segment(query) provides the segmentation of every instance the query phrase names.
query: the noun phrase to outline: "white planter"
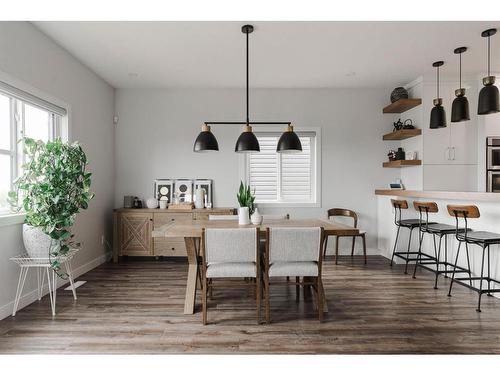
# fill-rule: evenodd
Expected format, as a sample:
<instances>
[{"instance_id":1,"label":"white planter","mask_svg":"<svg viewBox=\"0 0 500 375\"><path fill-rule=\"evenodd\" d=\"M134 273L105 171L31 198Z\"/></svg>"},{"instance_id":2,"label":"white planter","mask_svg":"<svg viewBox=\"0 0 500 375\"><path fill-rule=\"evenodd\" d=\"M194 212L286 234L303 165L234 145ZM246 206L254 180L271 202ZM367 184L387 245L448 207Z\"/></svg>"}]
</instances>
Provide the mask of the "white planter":
<instances>
[{"instance_id":1,"label":"white planter","mask_svg":"<svg viewBox=\"0 0 500 375\"><path fill-rule=\"evenodd\" d=\"M23 242L26 250L28 254L31 258L49 258L49 254L53 240L39 228L27 224L23 224Z\"/></svg>"},{"instance_id":2,"label":"white planter","mask_svg":"<svg viewBox=\"0 0 500 375\"><path fill-rule=\"evenodd\" d=\"M248 225L250 224L249 209L248 207L241 207L238 209L238 213L239 225Z\"/></svg>"},{"instance_id":3,"label":"white planter","mask_svg":"<svg viewBox=\"0 0 500 375\"><path fill-rule=\"evenodd\" d=\"M252 224L257 225L261 225L263 220L263 218L261 214L259 213L258 208L255 208L255 210L253 214L251 216L251 220Z\"/></svg>"}]
</instances>

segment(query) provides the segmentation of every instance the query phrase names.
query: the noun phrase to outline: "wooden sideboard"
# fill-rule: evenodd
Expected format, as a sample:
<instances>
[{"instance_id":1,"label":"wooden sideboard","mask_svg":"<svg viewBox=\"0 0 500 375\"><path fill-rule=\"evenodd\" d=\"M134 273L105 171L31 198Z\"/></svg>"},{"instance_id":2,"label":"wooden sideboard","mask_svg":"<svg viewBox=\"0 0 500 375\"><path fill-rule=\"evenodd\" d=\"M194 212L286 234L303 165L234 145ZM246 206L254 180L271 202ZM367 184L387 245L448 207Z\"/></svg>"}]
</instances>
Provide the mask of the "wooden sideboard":
<instances>
[{"instance_id":1,"label":"wooden sideboard","mask_svg":"<svg viewBox=\"0 0 500 375\"><path fill-rule=\"evenodd\" d=\"M207 220L209 215L230 215L236 213L234 208L194 209L187 211L181 211L158 209L120 209L115 209L113 213L113 261L117 262L119 256L158 256L187 257L184 238L152 238L152 230L158 228L166 223L185 220Z\"/></svg>"}]
</instances>

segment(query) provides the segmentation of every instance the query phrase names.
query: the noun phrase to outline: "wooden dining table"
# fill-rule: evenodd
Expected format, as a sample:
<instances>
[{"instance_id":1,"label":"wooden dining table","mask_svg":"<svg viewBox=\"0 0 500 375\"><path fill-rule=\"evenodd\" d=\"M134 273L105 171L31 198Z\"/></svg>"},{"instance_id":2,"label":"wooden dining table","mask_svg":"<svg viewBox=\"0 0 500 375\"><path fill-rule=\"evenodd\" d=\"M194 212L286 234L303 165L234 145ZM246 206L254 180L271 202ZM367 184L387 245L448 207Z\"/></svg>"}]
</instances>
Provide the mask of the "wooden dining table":
<instances>
[{"instance_id":1,"label":"wooden dining table","mask_svg":"<svg viewBox=\"0 0 500 375\"><path fill-rule=\"evenodd\" d=\"M237 220L181 220L166 224L153 230L151 235L155 238L184 238L188 262L188 275L185 295L184 314L193 314L195 310L195 305L197 285L199 270L199 246L203 228L259 228L261 234L261 238L265 238L266 234L266 228L279 227L322 227L326 236L349 236L359 234L359 230L351 226L324 219L277 219L273 220L266 220L260 225L239 225ZM323 303L324 308L326 313L328 311L327 304Z\"/></svg>"}]
</instances>

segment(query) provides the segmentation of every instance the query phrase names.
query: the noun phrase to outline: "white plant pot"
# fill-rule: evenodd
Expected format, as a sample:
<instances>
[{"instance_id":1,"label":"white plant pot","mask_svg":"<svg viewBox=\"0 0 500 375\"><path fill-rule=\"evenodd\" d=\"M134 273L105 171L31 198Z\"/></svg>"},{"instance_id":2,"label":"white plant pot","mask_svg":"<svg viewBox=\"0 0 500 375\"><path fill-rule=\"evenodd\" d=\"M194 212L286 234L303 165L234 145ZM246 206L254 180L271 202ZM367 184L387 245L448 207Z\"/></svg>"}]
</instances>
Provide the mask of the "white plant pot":
<instances>
[{"instance_id":1,"label":"white plant pot","mask_svg":"<svg viewBox=\"0 0 500 375\"><path fill-rule=\"evenodd\" d=\"M250 223L249 208L247 207L241 207L238 209L238 213L239 225L249 225Z\"/></svg>"},{"instance_id":2,"label":"white plant pot","mask_svg":"<svg viewBox=\"0 0 500 375\"><path fill-rule=\"evenodd\" d=\"M263 218L261 214L259 213L258 208L255 208L255 210L253 214L251 216L251 220L252 224L257 225L261 225L263 220Z\"/></svg>"},{"instance_id":3,"label":"white plant pot","mask_svg":"<svg viewBox=\"0 0 500 375\"><path fill-rule=\"evenodd\" d=\"M51 238L46 234L38 227L34 227L27 224L23 224L23 242L26 250L28 254L31 258L49 258L49 253L53 242Z\"/></svg>"}]
</instances>

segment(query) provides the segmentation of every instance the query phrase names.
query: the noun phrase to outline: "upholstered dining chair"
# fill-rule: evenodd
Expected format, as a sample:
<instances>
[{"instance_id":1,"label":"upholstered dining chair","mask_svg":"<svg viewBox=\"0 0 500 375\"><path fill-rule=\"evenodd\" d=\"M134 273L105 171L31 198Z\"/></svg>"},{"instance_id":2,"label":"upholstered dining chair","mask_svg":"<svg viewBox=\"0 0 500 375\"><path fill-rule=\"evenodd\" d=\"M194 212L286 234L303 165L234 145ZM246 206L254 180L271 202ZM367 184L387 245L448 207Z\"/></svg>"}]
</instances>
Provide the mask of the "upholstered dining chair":
<instances>
[{"instance_id":1,"label":"upholstered dining chair","mask_svg":"<svg viewBox=\"0 0 500 375\"><path fill-rule=\"evenodd\" d=\"M204 228L201 240L202 270L202 318L203 324L207 324L207 307L208 288L213 289L215 284L215 280L225 279L226 283L221 282L219 286L243 286L255 288L257 323L260 323L261 297L261 278L259 250L259 232L257 228ZM256 283L248 283L242 279L252 279ZM241 278L243 281L233 280L229 281L230 278Z\"/></svg>"},{"instance_id":2,"label":"upholstered dining chair","mask_svg":"<svg viewBox=\"0 0 500 375\"><path fill-rule=\"evenodd\" d=\"M270 286L281 282L276 281L270 282L270 278L296 277L296 285L300 287L299 278L303 277L302 285L312 285L315 290L318 310L318 316L320 323L323 318L323 289L321 275L322 271L322 259L321 248L324 237L324 233L323 228L318 227L314 228L296 228L288 227L284 228L274 227L272 228L267 228L267 238L266 249L264 257L264 277L265 307L266 321L270 324ZM280 283L287 283L286 280Z\"/></svg>"},{"instance_id":3,"label":"upholstered dining chair","mask_svg":"<svg viewBox=\"0 0 500 375\"><path fill-rule=\"evenodd\" d=\"M330 219L336 217L349 217L353 219L353 224L354 228L357 228L358 220L358 216L355 211L347 209L339 208L333 208L328 210L328 218ZM357 237L361 237L362 239L364 259L364 263L367 264L366 244L365 231L359 231L359 234L352 236L352 241L351 256L353 256L355 247L355 241ZM335 264L338 264L339 242L339 238L344 236L335 236ZM327 248L328 240L328 235L325 239L323 257L325 257Z\"/></svg>"}]
</instances>

